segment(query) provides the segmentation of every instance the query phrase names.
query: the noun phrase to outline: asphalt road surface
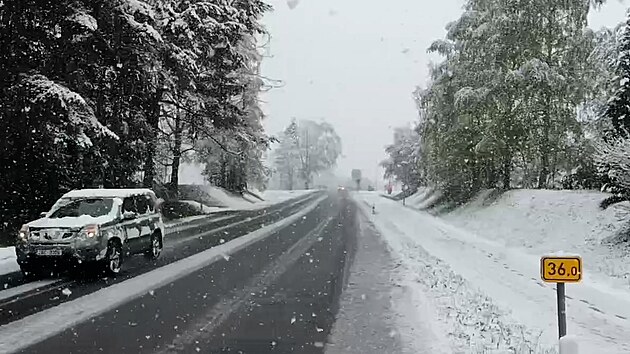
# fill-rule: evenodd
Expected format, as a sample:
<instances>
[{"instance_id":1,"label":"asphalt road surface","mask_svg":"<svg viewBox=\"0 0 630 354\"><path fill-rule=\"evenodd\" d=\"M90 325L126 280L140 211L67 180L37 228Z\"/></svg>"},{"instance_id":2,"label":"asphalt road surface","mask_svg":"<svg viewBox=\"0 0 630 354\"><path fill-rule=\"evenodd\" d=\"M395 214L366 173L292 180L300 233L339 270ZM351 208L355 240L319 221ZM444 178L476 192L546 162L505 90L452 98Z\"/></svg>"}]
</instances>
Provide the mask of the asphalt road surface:
<instances>
[{"instance_id":1,"label":"asphalt road surface","mask_svg":"<svg viewBox=\"0 0 630 354\"><path fill-rule=\"evenodd\" d=\"M79 269L70 274L60 274L61 278L55 281L47 280L45 285L27 292L21 292L15 296L4 298L0 295L0 325L6 324L37 312L71 300L144 273L161 266L171 263L222 243L232 240L259 228L263 225L275 222L290 215L300 208L316 199L322 193L315 193L306 197L301 197L261 209L242 211L236 214L197 220L187 224L168 228L162 255L155 262L148 262L141 256L135 256L125 259L123 266L123 271L115 278L107 278L95 277L91 271L84 275ZM19 272L0 276L0 282L5 290L29 285ZM71 292L69 296L59 296L61 289L67 289Z\"/></svg>"},{"instance_id":2,"label":"asphalt road surface","mask_svg":"<svg viewBox=\"0 0 630 354\"><path fill-rule=\"evenodd\" d=\"M141 256L127 259L125 274L115 279L90 279L63 277L57 282L12 298L0 300L0 324L10 324L16 320L28 321L30 315L64 302L68 302L214 247L239 238L251 232L295 214L317 200L321 200L317 207L303 216L268 236L200 269L184 275L169 283L23 349L23 353L267 353L322 353L336 316L340 297L356 247L357 223L356 208L350 200L333 195L322 198L322 192L260 210L228 215L217 219L197 221L192 225L178 226L168 238L163 255L155 264L147 264ZM68 289L69 296L54 296L61 288ZM24 286L21 280L12 280L15 286Z\"/></svg>"}]
</instances>

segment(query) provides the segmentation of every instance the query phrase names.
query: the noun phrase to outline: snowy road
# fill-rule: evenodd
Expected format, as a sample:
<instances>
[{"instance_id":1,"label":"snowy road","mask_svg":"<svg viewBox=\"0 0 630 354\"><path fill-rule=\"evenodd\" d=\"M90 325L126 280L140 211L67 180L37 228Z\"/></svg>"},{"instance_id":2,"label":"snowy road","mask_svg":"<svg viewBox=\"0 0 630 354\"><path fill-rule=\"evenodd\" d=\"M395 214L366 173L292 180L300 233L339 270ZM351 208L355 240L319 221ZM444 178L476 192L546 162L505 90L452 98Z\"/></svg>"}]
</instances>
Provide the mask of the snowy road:
<instances>
[{"instance_id":1,"label":"snowy road","mask_svg":"<svg viewBox=\"0 0 630 354\"><path fill-rule=\"evenodd\" d=\"M371 215L371 207L375 206L376 214L369 217L400 262L400 282L407 291L422 299L431 303L431 313L417 307L416 311L422 314L424 324L433 317L433 333L450 333L440 341L449 342L454 352L476 353L498 348L504 351L514 347L517 353L554 353L557 346L557 330L554 286L541 282L539 272L539 255L528 254L525 248L512 247L456 227L428 214L411 209L373 193L360 193L357 197L364 212ZM630 293L612 289L592 277L586 277L582 284L567 285L567 311L568 333L579 336L581 353L630 353Z\"/></svg>"},{"instance_id":2,"label":"snowy road","mask_svg":"<svg viewBox=\"0 0 630 354\"><path fill-rule=\"evenodd\" d=\"M18 297L6 297L0 301L0 352L47 353L51 351L69 353L195 353L243 352L248 353L321 353L330 348L330 336L355 252L358 229L355 204L347 199L320 194L278 205L250 217L239 216L239 221L225 219L223 227L195 221L195 227L171 238L160 261L154 265L146 265L141 257L126 264L127 274L115 280L64 279L62 284L41 283L42 288L35 292L33 282L19 286L32 288ZM378 329L381 338L390 338L372 353L396 353L396 337L389 335L392 329L372 318L370 325ZM364 306L372 306L375 302L366 301L363 307L355 301L350 310L346 299L343 303L346 329L354 320L352 313L370 313ZM333 336L339 344L342 333L338 327ZM385 287L380 290L385 294L388 290L387 275L383 274ZM387 316L387 303L377 309ZM365 334L374 333L365 327ZM371 269L378 269L378 264L373 264ZM362 260L370 256L362 253ZM15 287L5 291L17 291Z\"/></svg>"},{"instance_id":3,"label":"snowy road","mask_svg":"<svg viewBox=\"0 0 630 354\"><path fill-rule=\"evenodd\" d=\"M214 215L207 218L192 220L186 224L179 223L171 224L167 229L163 254L154 264L148 262L142 257L133 257L126 260L124 266L124 272L115 279L93 279L92 277L68 276L61 279L39 282L42 287L34 287L33 283L26 282L20 273L11 273L0 276L0 282L5 290L0 291L0 325L17 320L28 315L76 298L125 280L159 267L193 255L211 247L227 242L259 228L263 225L278 221L290 215L300 208L313 201L318 195L312 195L305 197L301 197L258 210L244 211L222 215ZM62 289L68 289L72 293L68 296L59 296Z\"/></svg>"}]
</instances>

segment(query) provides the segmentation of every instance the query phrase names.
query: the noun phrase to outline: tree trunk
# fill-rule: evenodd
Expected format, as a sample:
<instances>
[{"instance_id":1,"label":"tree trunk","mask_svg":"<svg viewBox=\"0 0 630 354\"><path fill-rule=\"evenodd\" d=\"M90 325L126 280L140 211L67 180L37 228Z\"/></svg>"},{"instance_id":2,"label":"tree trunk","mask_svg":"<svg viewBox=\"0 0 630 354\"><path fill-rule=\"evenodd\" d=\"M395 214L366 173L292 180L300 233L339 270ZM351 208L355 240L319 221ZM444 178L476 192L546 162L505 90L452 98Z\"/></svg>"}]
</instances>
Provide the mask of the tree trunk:
<instances>
[{"instance_id":1,"label":"tree trunk","mask_svg":"<svg viewBox=\"0 0 630 354\"><path fill-rule=\"evenodd\" d=\"M155 179L155 162L154 160L156 152L159 126L160 104L161 98L162 100L163 89L159 88L156 92L151 103L149 113L147 116L147 120L149 131L149 136L147 142L147 147L144 168L143 186L146 188L153 188L153 184Z\"/></svg>"},{"instance_id":2,"label":"tree trunk","mask_svg":"<svg viewBox=\"0 0 630 354\"><path fill-rule=\"evenodd\" d=\"M178 112L175 117L174 145L173 150L173 159L171 167L171 176L169 185L169 189L173 196L176 197L178 196L178 187L179 181L178 176L181 159L182 135L182 129L181 118Z\"/></svg>"},{"instance_id":3,"label":"tree trunk","mask_svg":"<svg viewBox=\"0 0 630 354\"><path fill-rule=\"evenodd\" d=\"M472 188L473 192L476 192L480 190L482 185L482 179L481 172L480 163L477 159L477 157L475 157L472 162L473 166L472 167L473 175Z\"/></svg>"},{"instance_id":4,"label":"tree trunk","mask_svg":"<svg viewBox=\"0 0 630 354\"><path fill-rule=\"evenodd\" d=\"M486 188L490 189L493 188L497 188L498 178L494 159L491 160L489 160L487 166L486 164L486 169L487 183Z\"/></svg>"},{"instance_id":5,"label":"tree trunk","mask_svg":"<svg viewBox=\"0 0 630 354\"><path fill-rule=\"evenodd\" d=\"M511 179L511 159L511 153L507 152L507 156L505 156L503 160L502 173L502 187L505 191L510 189Z\"/></svg>"},{"instance_id":6,"label":"tree trunk","mask_svg":"<svg viewBox=\"0 0 630 354\"><path fill-rule=\"evenodd\" d=\"M293 190L294 176L292 169L289 169L287 175L287 183L286 188L289 190Z\"/></svg>"},{"instance_id":7,"label":"tree trunk","mask_svg":"<svg viewBox=\"0 0 630 354\"><path fill-rule=\"evenodd\" d=\"M540 148L541 150L541 167L538 180L538 187L536 188L542 189L547 187L547 180L549 173L549 135L549 118L546 114L543 118L543 125L542 140Z\"/></svg>"}]
</instances>

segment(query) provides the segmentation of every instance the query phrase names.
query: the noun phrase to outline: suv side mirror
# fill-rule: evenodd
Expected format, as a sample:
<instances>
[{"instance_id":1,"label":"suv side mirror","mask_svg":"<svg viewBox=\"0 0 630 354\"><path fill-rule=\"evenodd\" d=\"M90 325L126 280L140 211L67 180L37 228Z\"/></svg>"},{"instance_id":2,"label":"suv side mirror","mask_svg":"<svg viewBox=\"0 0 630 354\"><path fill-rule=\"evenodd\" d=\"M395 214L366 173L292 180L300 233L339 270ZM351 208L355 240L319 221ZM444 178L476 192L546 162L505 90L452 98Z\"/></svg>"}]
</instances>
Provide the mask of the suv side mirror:
<instances>
[{"instance_id":1,"label":"suv side mirror","mask_svg":"<svg viewBox=\"0 0 630 354\"><path fill-rule=\"evenodd\" d=\"M122 216L123 220L132 220L136 218L137 216L137 214L135 212L131 211L125 211Z\"/></svg>"}]
</instances>

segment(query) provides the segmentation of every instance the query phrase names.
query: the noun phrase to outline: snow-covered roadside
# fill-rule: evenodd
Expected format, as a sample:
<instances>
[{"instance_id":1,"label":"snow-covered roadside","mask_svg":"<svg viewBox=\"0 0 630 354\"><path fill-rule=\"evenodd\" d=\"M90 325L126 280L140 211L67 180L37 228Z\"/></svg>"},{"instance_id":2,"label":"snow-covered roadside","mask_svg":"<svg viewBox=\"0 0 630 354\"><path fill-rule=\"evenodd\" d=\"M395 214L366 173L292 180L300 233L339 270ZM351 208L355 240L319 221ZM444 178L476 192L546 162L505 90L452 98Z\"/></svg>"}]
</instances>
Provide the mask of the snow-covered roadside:
<instances>
[{"instance_id":1,"label":"snow-covered roadside","mask_svg":"<svg viewBox=\"0 0 630 354\"><path fill-rule=\"evenodd\" d=\"M539 255L560 250L581 255L585 263L585 273L590 274L601 281L625 290L630 288L630 254L626 248L606 242L621 232L630 220L630 211L627 203L616 204L605 210L600 210L599 205L609 194L593 191L512 190L488 202L488 192L482 193L466 205L442 216L448 222L492 240L504 244L508 247L520 248L533 255Z\"/></svg>"},{"instance_id":2,"label":"snow-covered roadside","mask_svg":"<svg viewBox=\"0 0 630 354\"><path fill-rule=\"evenodd\" d=\"M15 272L20 270L19 266L17 263L16 258L15 247L5 247L0 249L0 275L11 273Z\"/></svg>"},{"instance_id":3,"label":"snow-covered roadside","mask_svg":"<svg viewBox=\"0 0 630 354\"><path fill-rule=\"evenodd\" d=\"M282 202L291 199L307 195L318 191L316 190L266 190L260 194L265 201L264 203L270 204L268 203L274 204Z\"/></svg>"},{"instance_id":4,"label":"snow-covered roadside","mask_svg":"<svg viewBox=\"0 0 630 354\"><path fill-rule=\"evenodd\" d=\"M510 248L449 224L439 218L404 207L399 203L368 193L356 194L366 213L372 214L368 205L376 205L376 215L369 215L401 264L400 269L416 282L410 284L419 297L430 301L453 343L453 351L461 353L555 353L557 349L557 331L554 287L539 281L539 255L528 254L517 248ZM630 353L630 293L613 289L587 275L583 283L566 287L569 298L567 304L568 332L579 336L581 353Z\"/></svg>"},{"instance_id":5,"label":"snow-covered roadside","mask_svg":"<svg viewBox=\"0 0 630 354\"><path fill-rule=\"evenodd\" d=\"M340 309L329 338L329 343L326 347L326 354L346 353L369 354L394 353L417 354L448 354L452 353L444 331L436 320L433 312L424 299L420 298L418 293L413 291L415 281L409 272L401 271L401 263L390 254L385 243L365 213L359 211L359 230L355 257L349 273L348 285L344 290L340 302Z\"/></svg>"},{"instance_id":6,"label":"snow-covered roadside","mask_svg":"<svg viewBox=\"0 0 630 354\"><path fill-rule=\"evenodd\" d=\"M231 194L220 188L210 186L205 188L206 193L213 199L217 201L221 206L220 210L240 210L255 209L282 202L294 198L315 192L314 190L297 190L293 191L277 190L269 190L265 191L260 195L264 200L264 202L250 196L238 196Z\"/></svg>"},{"instance_id":7,"label":"snow-covered roadside","mask_svg":"<svg viewBox=\"0 0 630 354\"><path fill-rule=\"evenodd\" d=\"M325 350L325 354L349 354L420 353L414 350L410 351L402 348L396 323L397 319L393 312L392 290L393 284L391 279L394 268L394 263L384 244L378 237L374 229L365 222L365 218L360 216L362 220L359 225L359 233L356 240L356 249L353 261L348 272L348 280L341 296L338 314L328 339Z\"/></svg>"}]
</instances>

